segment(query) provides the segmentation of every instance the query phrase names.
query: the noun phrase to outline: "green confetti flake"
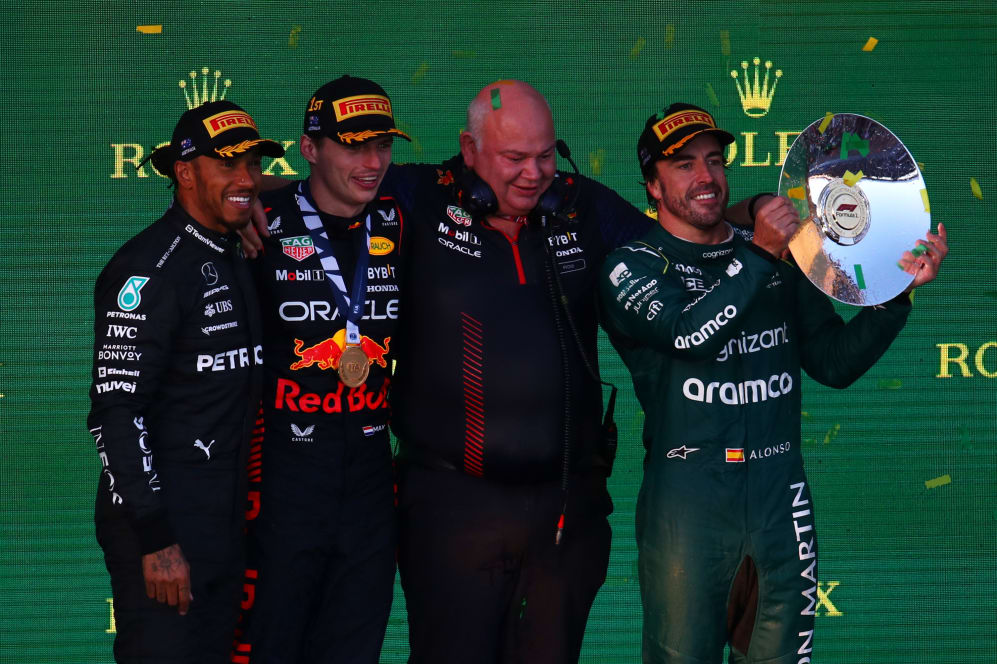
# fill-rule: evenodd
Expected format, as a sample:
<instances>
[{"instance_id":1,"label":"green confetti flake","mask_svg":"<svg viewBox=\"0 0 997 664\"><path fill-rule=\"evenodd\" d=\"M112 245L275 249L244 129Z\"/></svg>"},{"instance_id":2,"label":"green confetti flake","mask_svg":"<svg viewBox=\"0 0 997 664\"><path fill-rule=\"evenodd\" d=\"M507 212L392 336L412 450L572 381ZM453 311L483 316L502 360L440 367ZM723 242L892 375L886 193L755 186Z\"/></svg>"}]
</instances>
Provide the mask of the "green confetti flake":
<instances>
[{"instance_id":1,"label":"green confetti flake","mask_svg":"<svg viewBox=\"0 0 997 664\"><path fill-rule=\"evenodd\" d=\"M674 24L670 23L666 25L665 34L665 44L666 48L672 48L674 44L675 30Z\"/></svg>"},{"instance_id":2,"label":"green confetti flake","mask_svg":"<svg viewBox=\"0 0 997 664\"><path fill-rule=\"evenodd\" d=\"M856 284L860 290L866 290L866 283L865 283L861 264L854 264L854 270L856 278Z\"/></svg>"},{"instance_id":3,"label":"green confetti flake","mask_svg":"<svg viewBox=\"0 0 997 664\"><path fill-rule=\"evenodd\" d=\"M412 78L412 83L415 84L419 83L425 76L429 69L429 63L424 61L420 65L418 69L413 73Z\"/></svg>"},{"instance_id":4,"label":"green confetti flake","mask_svg":"<svg viewBox=\"0 0 997 664\"><path fill-rule=\"evenodd\" d=\"M729 57L731 53L730 35L728 30L723 30L720 32L721 46L722 53L725 57Z\"/></svg>"},{"instance_id":5,"label":"green confetti flake","mask_svg":"<svg viewBox=\"0 0 997 664\"><path fill-rule=\"evenodd\" d=\"M842 136L841 147L841 159L847 159L850 151L854 150L859 152L863 156L869 155L869 141L860 137L856 134L848 132L844 132Z\"/></svg>"},{"instance_id":6,"label":"green confetti flake","mask_svg":"<svg viewBox=\"0 0 997 664\"><path fill-rule=\"evenodd\" d=\"M839 432L841 427L840 423L836 423L827 432L823 440L824 445L830 442L835 439Z\"/></svg>"},{"instance_id":7,"label":"green confetti flake","mask_svg":"<svg viewBox=\"0 0 997 664\"><path fill-rule=\"evenodd\" d=\"M714 89L710 83L706 83L705 85L708 98L713 106L720 108L720 103L717 95Z\"/></svg>"},{"instance_id":8,"label":"green confetti flake","mask_svg":"<svg viewBox=\"0 0 997 664\"><path fill-rule=\"evenodd\" d=\"M983 196L981 188L978 182L974 177L970 179L971 190L973 194L977 199L982 200Z\"/></svg>"},{"instance_id":9,"label":"green confetti flake","mask_svg":"<svg viewBox=\"0 0 997 664\"><path fill-rule=\"evenodd\" d=\"M603 165L605 161L606 152L604 148L601 148L595 151L589 152L589 164L591 172L594 176L598 176L602 174L603 169Z\"/></svg>"},{"instance_id":10,"label":"green confetti flake","mask_svg":"<svg viewBox=\"0 0 997 664\"><path fill-rule=\"evenodd\" d=\"M880 379L877 384L878 389L885 390L896 390L901 389L903 384L900 379Z\"/></svg>"},{"instance_id":11,"label":"green confetti flake","mask_svg":"<svg viewBox=\"0 0 997 664\"><path fill-rule=\"evenodd\" d=\"M296 48L298 44L300 34L302 31L302 25L294 25L291 29L288 39L288 46L291 48Z\"/></svg>"},{"instance_id":12,"label":"green confetti flake","mask_svg":"<svg viewBox=\"0 0 997 664\"><path fill-rule=\"evenodd\" d=\"M646 43L645 37L639 37L633 47L631 48L629 56L631 60L635 60L638 58Z\"/></svg>"},{"instance_id":13,"label":"green confetti flake","mask_svg":"<svg viewBox=\"0 0 997 664\"><path fill-rule=\"evenodd\" d=\"M494 110L499 110L501 107L501 99L500 92L498 88L493 88L491 91L491 105Z\"/></svg>"}]
</instances>

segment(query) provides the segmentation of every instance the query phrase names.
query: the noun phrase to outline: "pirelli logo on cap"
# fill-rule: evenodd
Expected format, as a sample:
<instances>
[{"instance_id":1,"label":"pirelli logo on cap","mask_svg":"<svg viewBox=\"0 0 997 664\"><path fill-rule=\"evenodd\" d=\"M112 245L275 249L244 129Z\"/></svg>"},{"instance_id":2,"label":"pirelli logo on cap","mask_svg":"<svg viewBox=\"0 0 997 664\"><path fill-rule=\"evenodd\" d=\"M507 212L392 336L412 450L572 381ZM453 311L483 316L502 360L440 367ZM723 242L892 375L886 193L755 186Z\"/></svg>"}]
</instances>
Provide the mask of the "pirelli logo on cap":
<instances>
[{"instance_id":1,"label":"pirelli logo on cap","mask_svg":"<svg viewBox=\"0 0 997 664\"><path fill-rule=\"evenodd\" d=\"M744 452L743 448L738 448L734 449L730 448L726 448L726 463L742 463L745 461Z\"/></svg>"},{"instance_id":2,"label":"pirelli logo on cap","mask_svg":"<svg viewBox=\"0 0 997 664\"><path fill-rule=\"evenodd\" d=\"M378 114L392 117L391 103L386 96L367 94L348 97L337 100L333 103L333 107L337 121L341 122L352 117L363 115Z\"/></svg>"},{"instance_id":3,"label":"pirelli logo on cap","mask_svg":"<svg viewBox=\"0 0 997 664\"><path fill-rule=\"evenodd\" d=\"M202 121L208 132L209 137L213 138L218 135L230 129L242 127L248 127L256 130L257 128L251 117L244 111L228 110L209 117Z\"/></svg>"},{"instance_id":4,"label":"pirelli logo on cap","mask_svg":"<svg viewBox=\"0 0 997 664\"><path fill-rule=\"evenodd\" d=\"M668 135L677 129L685 125L693 123L700 124L705 124L715 129L715 124L712 117L707 113L695 110L683 110L668 116L654 125L653 129L659 141L663 141Z\"/></svg>"}]
</instances>

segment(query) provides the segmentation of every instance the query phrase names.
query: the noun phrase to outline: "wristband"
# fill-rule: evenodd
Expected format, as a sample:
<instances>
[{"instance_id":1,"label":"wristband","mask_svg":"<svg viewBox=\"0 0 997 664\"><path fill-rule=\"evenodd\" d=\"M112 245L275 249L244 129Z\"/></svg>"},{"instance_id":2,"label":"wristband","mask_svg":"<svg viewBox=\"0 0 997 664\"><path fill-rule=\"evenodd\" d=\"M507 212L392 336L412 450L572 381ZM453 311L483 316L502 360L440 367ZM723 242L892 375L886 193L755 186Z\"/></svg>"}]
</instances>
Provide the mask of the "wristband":
<instances>
[{"instance_id":1,"label":"wristband","mask_svg":"<svg viewBox=\"0 0 997 664\"><path fill-rule=\"evenodd\" d=\"M766 192L755 194L749 201L747 207L749 218L753 225L755 222L755 207L761 197L770 196L775 197L776 193Z\"/></svg>"}]
</instances>

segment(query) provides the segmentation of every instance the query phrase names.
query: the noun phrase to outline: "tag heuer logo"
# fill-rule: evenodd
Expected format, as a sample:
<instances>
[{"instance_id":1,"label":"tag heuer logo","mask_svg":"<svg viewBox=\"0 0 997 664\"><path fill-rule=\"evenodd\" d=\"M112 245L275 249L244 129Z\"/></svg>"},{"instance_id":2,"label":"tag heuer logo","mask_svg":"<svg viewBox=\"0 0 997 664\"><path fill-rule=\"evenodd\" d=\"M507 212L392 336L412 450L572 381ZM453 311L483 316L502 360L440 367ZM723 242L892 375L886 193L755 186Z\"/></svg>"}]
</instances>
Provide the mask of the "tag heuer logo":
<instances>
[{"instance_id":1,"label":"tag heuer logo","mask_svg":"<svg viewBox=\"0 0 997 664\"><path fill-rule=\"evenodd\" d=\"M447 209L448 216L456 223L465 226L470 226L472 219L470 215L458 206L450 205Z\"/></svg>"},{"instance_id":2,"label":"tag heuer logo","mask_svg":"<svg viewBox=\"0 0 997 664\"><path fill-rule=\"evenodd\" d=\"M297 236L295 237L281 239L281 244L283 249L283 253L297 261L302 261L315 253L315 249L312 240L309 236Z\"/></svg>"}]
</instances>

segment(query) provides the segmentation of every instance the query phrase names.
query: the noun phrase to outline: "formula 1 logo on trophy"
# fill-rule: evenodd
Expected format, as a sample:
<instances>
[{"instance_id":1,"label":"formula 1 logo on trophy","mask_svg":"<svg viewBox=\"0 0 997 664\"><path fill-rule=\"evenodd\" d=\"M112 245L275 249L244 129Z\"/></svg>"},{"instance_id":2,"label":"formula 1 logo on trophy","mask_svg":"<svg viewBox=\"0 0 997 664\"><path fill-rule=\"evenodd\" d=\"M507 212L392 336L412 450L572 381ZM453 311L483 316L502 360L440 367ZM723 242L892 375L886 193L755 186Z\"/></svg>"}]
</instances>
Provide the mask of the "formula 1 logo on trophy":
<instances>
[{"instance_id":1,"label":"formula 1 logo on trophy","mask_svg":"<svg viewBox=\"0 0 997 664\"><path fill-rule=\"evenodd\" d=\"M897 137L879 122L860 114L829 114L809 125L795 140L789 151L779 179L779 194L792 199L802 219L799 229L790 243L790 250L800 268L814 285L836 300L853 305L870 306L888 301L906 289L915 277L897 267L897 260L931 229L930 208L923 178L915 160Z\"/></svg>"}]
</instances>

